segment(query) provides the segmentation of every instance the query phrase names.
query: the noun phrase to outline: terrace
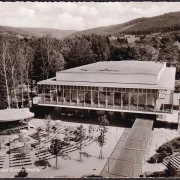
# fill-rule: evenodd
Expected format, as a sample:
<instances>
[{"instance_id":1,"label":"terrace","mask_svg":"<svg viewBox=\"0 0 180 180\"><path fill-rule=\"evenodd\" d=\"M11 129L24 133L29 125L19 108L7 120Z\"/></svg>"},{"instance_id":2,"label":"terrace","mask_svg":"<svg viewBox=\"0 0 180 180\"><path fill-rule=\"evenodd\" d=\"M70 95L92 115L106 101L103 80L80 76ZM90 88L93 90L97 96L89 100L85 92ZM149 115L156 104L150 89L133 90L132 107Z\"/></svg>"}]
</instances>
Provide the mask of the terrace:
<instances>
[{"instance_id":1,"label":"terrace","mask_svg":"<svg viewBox=\"0 0 180 180\"><path fill-rule=\"evenodd\" d=\"M1 135L0 167L0 169L7 169L12 168L15 170L11 172L6 172L0 171L0 175L4 177L13 177L17 174L17 170L23 167L32 169L35 168L39 169L39 172L29 172L28 177L49 177L62 176L65 174L71 177L80 177L86 174L91 173L99 174L106 160L106 158L102 160L98 159L99 150L97 151L98 146L95 140L99 134L99 130L97 125L92 125L92 130L89 136L88 128L88 124L84 125L86 137L82 143L82 151L83 161L82 163L78 162L79 151L77 143L75 139L75 133L78 125L80 124L76 123L60 122L51 120L50 132L48 136L46 129L46 120L33 119L29 121L27 130L20 130L20 134L8 135ZM61 151L58 157L60 163L61 169L55 170L53 167L55 162L54 155L51 154L48 149L51 145L51 141L55 138L61 139L62 140L67 137L68 135L68 145L64 146ZM120 131L114 131L114 127L109 127L107 135L107 144L104 148L104 153L105 157L109 156L112 149L115 145L116 141L113 137L119 138L123 132L124 128L115 128ZM39 160L39 159L48 161L52 167L46 167L36 166L35 162ZM36 127L41 127L40 137L41 141L39 145L36 134ZM77 166L81 171L74 171L70 174L68 173L70 168L72 164L76 167ZM85 162L89 159L91 161L95 161L94 168L87 168L92 163L88 162ZM97 169L95 173L94 171L93 169ZM83 171L81 166L84 166Z\"/></svg>"}]
</instances>

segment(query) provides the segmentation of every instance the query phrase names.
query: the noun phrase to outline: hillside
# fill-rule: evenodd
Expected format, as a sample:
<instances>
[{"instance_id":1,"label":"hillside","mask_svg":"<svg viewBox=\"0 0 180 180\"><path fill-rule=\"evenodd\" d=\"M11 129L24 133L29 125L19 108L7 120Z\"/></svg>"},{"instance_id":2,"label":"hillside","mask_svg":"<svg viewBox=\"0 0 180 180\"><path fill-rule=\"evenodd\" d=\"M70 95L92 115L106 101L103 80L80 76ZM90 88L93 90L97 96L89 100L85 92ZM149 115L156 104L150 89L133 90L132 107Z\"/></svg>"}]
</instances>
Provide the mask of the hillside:
<instances>
[{"instance_id":1,"label":"hillside","mask_svg":"<svg viewBox=\"0 0 180 180\"><path fill-rule=\"evenodd\" d=\"M24 37L41 37L47 34L51 34L53 38L54 37L58 39L61 39L75 32L78 32L74 30L62 30L46 28L27 28L21 27L19 28L7 26L0 26L0 33L7 33L15 35L20 35Z\"/></svg>"},{"instance_id":2,"label":"hillside","mask_svg":"<svg viewBox=\"0 0 180 180\"><path fill-rule=\"evenodd\" d=\"M146 34L160 32L166 32L180 30L180 12L171 12L173 13L169 13L158 16L153 17L149 18L140 18L121 24L114 25L85 30L74 33L69 36L71 38L75 36L89 35L93 33L93 34L104 35L112 35L117 36L117 35L125 33L126 34L130 33L131 34Z\"/></svg>"},{"instance_id":3,"label":"hillside","mask_svg":"<svg viewBox=\"0 0 180 180\"><path fill-rule=\"evenodd\" d=\"M54 37L58 39L61 39L65 37L70 35L71 34L78 31L73 30L61 30L57 29L41 28L23 28L23 30L24 30L30 34L31 33L36 35L34 36L40 37L45 35L49 33L50 34Z\"/></svg>"}]
</instances>

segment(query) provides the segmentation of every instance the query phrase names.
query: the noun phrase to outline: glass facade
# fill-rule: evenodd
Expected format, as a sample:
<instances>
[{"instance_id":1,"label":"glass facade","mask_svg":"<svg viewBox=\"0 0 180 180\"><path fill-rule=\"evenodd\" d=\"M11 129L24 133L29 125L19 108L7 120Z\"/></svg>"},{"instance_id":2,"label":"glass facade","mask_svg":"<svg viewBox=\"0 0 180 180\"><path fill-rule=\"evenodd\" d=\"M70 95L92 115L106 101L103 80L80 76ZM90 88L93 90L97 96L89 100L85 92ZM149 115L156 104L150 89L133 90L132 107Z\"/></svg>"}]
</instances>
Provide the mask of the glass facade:
<instances>
[{"instance_id":1,"label":"glass facade","mask_svg":"<svg viewBox=\"0 0 180 180\"><path fill-rule=\"evenodd\" d=\"M172 109L173 99L173 91L169 90L147 89L137 89L123 88L101 87L78 86L54 85L39 85L38 90L38 94L41 98L40 104L48 104L84 107L113 109L120 110L136 111L157 112L164 112L171 113Z\"/></svg>"}]
</instances>

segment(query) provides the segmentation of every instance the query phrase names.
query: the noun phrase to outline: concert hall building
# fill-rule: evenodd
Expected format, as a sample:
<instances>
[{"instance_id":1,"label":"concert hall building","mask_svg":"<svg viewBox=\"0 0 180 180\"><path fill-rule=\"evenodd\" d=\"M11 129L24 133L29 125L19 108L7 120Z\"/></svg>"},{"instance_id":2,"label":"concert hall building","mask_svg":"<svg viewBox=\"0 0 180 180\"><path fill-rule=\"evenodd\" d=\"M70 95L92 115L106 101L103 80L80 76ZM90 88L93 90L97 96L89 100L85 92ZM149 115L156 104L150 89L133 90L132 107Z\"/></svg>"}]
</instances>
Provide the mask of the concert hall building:
<instances>
[{"instance_id":1,"label":"concert hall building","mask_svg":"<svg viewBox=\"0 0 180 180\"><path fill-rule=\"evenodd\" d=\"M88 110L94 110L109 113L116 112L133 113L144 114L165 115L173 112L173 98L175 82L175 67L166 67L166 63L146 61L106 61L104 62L99 62L78 67L61 71L56 73L56 77L38 82L38 96L42 98L37 104L41 106L49 106L60 107L64 109L68 108L75 111Z\"/></svg>"}]
</instances>

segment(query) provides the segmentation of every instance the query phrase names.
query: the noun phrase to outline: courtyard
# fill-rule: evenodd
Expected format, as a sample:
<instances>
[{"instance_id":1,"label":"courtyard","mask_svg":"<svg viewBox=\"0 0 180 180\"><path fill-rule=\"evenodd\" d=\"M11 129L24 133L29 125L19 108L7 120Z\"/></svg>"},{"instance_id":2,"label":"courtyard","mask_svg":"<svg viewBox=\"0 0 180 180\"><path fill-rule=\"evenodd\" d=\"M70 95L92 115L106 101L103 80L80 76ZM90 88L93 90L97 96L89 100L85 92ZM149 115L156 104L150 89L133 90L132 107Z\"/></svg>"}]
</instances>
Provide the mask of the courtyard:
<instances>
[{"instance_id":1,"label":"courtyard","mask_svg":"<svg viewBox=\"0 0 180 180\"><path fill-rule=\"evenodd\" d=\"M103 152L104 158L100 160L99 156L100 148L95 140L100 133L97 125L91 125L92 129L91 135L89 136L88 128L90 124L83 124L87 138L83 142L83 147L81 152L82 156L82 161L79 161L79 151L77 147L77 143L73 139L73 133L77 127L81 123L76 123L61 121L58 120L56 121L51 120L49 136L45 129L47 120L39 119L33 119L28 122L28 129L22 129L18 135L16 134L0 136L1 140L0 163L0 176L2 177L9 178L14 177L23 166L25 167L28 172L28 177L68 177L80 177L91 174L99 175L105 164L108 158L112 152L117 142L121 136L125 128L108 126L108 130L106 134L106 143L103 148ZM51 154L48 150L51 144L51 139L57 138L61 140L65 138L68 134L70 144L61 150L61 154L58 158L58 169L54 169L55 161L55 156ZM40 159L48 160L50 167L36 166L34 163ZM41 142L39 144L36 136L37 128L41 127L43 129L40 133Z\"/></svg>"}]
</instances>

